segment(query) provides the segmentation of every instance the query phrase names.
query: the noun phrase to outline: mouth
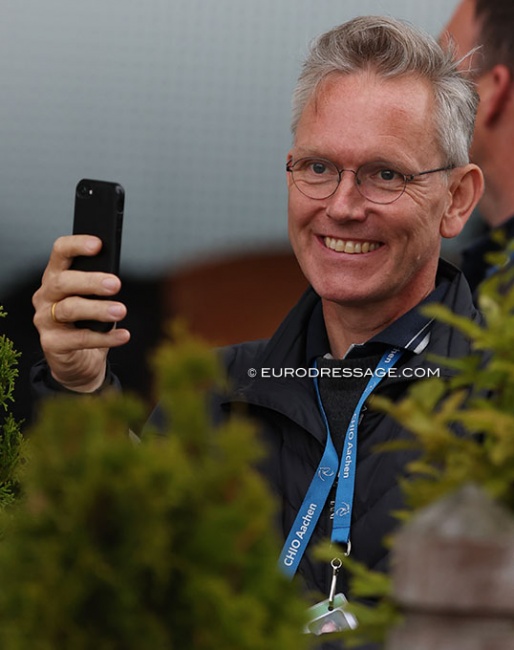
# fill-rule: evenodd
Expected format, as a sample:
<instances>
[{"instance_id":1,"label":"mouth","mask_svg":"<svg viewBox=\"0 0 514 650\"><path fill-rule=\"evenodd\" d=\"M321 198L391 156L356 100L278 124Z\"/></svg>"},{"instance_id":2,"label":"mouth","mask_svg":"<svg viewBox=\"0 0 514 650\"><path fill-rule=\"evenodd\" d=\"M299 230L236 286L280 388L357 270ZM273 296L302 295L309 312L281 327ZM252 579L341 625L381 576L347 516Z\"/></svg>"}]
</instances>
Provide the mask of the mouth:
<instances>
[{"instance_id":1,"label":"mouth","mask_svg":"<svg viewBox=\"0 0 514 650\"><path fill-rule=\"evenodd\" d=\"M375 251L383 245L379 242L367 241L343 240L330 237L324 237L323 240L325 247L336 252L350 254L363 254Z\"/></svg>"}]
</instances>

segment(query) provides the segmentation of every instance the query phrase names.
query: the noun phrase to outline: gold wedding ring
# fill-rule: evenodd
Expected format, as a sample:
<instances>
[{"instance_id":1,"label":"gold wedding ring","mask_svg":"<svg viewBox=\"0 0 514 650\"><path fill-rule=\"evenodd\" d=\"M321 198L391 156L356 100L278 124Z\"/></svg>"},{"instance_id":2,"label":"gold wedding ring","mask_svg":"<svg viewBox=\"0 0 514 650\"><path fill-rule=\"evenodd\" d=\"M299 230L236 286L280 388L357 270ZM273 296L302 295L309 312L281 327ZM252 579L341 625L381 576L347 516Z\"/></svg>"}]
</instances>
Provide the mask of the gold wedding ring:
<instances>
[{"instance_id":1,"label":"gold wedding ring","mask_svg":"<svg viewBox=\"0 0 514 650\"><path fill-rule=\"evenodd\" d=\"M55 313L55 309L57 304L57 302L54 302L51 307L51 314L52 320L56 323L60 323L60 322L57 318Z\"/></svg>"}]
</instances>

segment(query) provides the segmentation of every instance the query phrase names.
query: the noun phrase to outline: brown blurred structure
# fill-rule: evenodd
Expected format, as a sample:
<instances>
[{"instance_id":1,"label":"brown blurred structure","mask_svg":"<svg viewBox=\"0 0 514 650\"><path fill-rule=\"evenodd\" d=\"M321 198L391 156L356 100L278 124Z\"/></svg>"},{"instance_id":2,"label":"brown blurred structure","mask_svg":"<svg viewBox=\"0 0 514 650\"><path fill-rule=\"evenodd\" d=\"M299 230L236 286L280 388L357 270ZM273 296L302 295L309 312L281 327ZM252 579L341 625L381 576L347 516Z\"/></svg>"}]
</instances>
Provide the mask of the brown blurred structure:
<instances>
[{"instance_id":1,"label":"brown blurred structure","mask_svg":"<svg viewBox=\"0 0 514 650\"><path fill-rule=\"evenodd\" d=\"M403 613L404 621L390 633L385 650L514 650L514 519L511 511L493 501L479 487L468 485L419 512L396 536L393 548L393 596Z\"/></svg>"},{"instance_id":2,"label":"brown blurred structure","mask_svg":"<svg viewBox=\"0 0 514 650\"><path fill-rule=\"evenodd\" d=\"M307 283L291 250L265 252L250 252L235 256L226 257L187 267L173 273L164 281L164 313L168 316L178 316L185 319L191 331L216 345L224 345L249 340L269 337L306 288Z\"/></svg>"}]
</instances>

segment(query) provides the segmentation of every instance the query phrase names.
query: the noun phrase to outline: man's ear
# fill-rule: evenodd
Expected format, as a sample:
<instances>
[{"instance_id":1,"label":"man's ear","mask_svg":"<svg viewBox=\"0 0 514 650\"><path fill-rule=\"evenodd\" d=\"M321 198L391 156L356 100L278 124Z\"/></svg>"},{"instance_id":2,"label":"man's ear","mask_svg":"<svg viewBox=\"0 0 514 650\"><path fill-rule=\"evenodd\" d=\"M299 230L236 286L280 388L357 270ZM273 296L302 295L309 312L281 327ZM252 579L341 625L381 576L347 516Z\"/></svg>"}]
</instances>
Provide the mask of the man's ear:
<instances>
[{"instance_id":1,"label":"man's ear","mask_svg":"<svg viewBox=\"0 0 514 650\"><path fill-rule=\"evenodd\" d=\"M484 181L481 169L476 164L469 164L452 170L450 180L449 193L450 199L447 207L440 224L440 233L443 238L452 238L458 235L462 230L481 197L484 189Z\"/></svg>"},{"instance_id":2,"label":"man's ear","mask_svg":"<svg viewBox=\"0 0 514 650\"><path fill-rule=\"evenodd\" d=\"M512 76L508 67L502 64L495 65L495 66L479 79L478 84L480 99L480 107L483 121L486 126L492 125L502 115L511 95Z\"/></svg>"}]
</instances>

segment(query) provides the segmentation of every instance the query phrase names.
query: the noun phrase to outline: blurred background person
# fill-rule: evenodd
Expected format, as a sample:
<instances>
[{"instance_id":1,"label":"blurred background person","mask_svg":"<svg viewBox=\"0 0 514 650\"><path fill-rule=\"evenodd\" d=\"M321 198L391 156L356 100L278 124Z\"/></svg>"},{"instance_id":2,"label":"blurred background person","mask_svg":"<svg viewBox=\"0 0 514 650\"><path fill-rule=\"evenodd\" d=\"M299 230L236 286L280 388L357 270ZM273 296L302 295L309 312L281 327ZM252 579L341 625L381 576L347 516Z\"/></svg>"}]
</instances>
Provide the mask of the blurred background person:
<instances>
[{"instance_id":1,"label":"blurred background person","mask_svg":"<svg viewBox=\"0 0 514 650\"><path fill-rule=\"evenodd\" d=\"M458 58L463 57L474 48L478 48L474 55L461 61L461 68L466 69L476 83L480 99L470 158L481 167L485 178L485 192L477 207L487 229L482 236L463 249L461 266L473 291L493 269L487 259L487 253L500 250L505 245L496 238L499 230L504 233L507 244L514 239L514 184L513 179L514 155L514 2L510 0L461 0L442 34L443 43L451 38L456 48Z\"/></svg>"}]
</instances>

